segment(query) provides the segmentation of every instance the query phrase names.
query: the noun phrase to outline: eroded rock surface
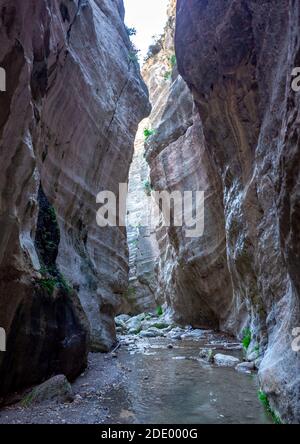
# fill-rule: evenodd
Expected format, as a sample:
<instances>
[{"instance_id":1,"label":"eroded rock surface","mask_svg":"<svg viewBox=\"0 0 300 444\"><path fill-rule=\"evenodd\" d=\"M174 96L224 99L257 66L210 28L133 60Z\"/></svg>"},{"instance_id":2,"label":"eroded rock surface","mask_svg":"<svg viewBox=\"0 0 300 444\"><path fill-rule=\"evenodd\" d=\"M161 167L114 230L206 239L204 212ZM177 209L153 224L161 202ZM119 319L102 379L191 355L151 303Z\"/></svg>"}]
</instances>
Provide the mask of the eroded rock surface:
<instances>
[{"instance_id":1,"label":"eroded rock surface","mask_svg":"<svg viewBox=\"0 0 300 444\"><path fill-rule=\"evenodd\" d=\"M144 119L141 123L136 138L133 160L130 168L129 181L129 192L127 202L127 236L129 252L129 285L127 290L122 299L122 303L119 310L122 313L138 314L144 311L154 310L157 305L156 300L157 290L156 263L159 253L155 229L150 223L151 213L151 197L150 199L151 187L149 173L149 167L146 161L145 156L144 145L145 141L144 132L148 125L148 119Z\"/></svg>"},{"instance_id":2,"label":"eroded rock surface","mask_svg":"<svg viewBox=\"0 0 300 444\"><path fill-rule=\"evenodd\" d=\"M247 330L250 338L246 357L260 368L260 382L271 403L286 422L300 422L300 405L299 354L292 350L292 331L300 322L299 299L298 259L300 246L296 233L299 222L299 96L291 88L291 74L294 67L299 66L299 42L297 38L300 16L297 2L287 0L281 3L232 0L211 2L196 0L189 2L178 0L177 5L177 17L175 49L172 43L175 30L175 1L170 1L169 20L164 36L160 39L143 70L153 106L150 121L154 133L147 141L146 157L150 167L151 182L155 190L179 191L192 190L205 190L205 226L203 237L190 239L185 236L185 228L158 228L157 236L160 253L158 260L158 295L167 302L175 321L201 327L218 328L242 338ZM168 73L170 59L176 51L177 64Z\"/></svg>"},{"instance_id":3,"label":"eroded rock surface","mask_svg":"<svg viewBox=\"0 0 300 444\"><path fill-rule=\"evenodd\" d=\"M223 205L221 194L221 184L218 175L207 151L201 122L193 107L193 98L189 89L177 69L174 44L176 2L171 0L168 13L169 19L164 34L160 42L161 50L147 61L143 69L143 74L148 86L153 107L149 121L154 133L146 143L146 158L150 165L151 183L156 191L182 192L182 196L185 191L205 191L205 227L204 236L195 238L186 237L186 226L165 228L162 224L156 231L160 253L158 260L158 293L160 298L164 298L173 313L174 320L182 324L190 323L194 326L216 328L222 326L227 317L232 298L232 287L226 257L225 227Z\"/></svg>"},{"instance_id":4,"label":"eroded rock surface","mask_svg":"<svg viewBox=\"0 0 300 444\"><path fill-rule=\"evenodd\" d=\"M269 397L272 405L287 422L300 422L300 355L293 351L291 345L293 328L299 325L299 256L300 246L298 233L299 225L299 114L300 96L291 89L291 72L300 62L299 31L300 17L299 3L291 0L262 2L233 0L221 1L177 0L176 51L179 71L192 91L198 113L201 119L205 141L204 155L209 159L214 178L220 185L213 200L224 202L223 220L213 217L211 221L222 240L225 227L227 262L231 280L233 298L230 315L226 315L224 328L239 334L244 324L250 325L252 336L249 353L257 346L264 357L260 367L260 378L263 389ZM201 168L212 178L206 163L201 160ZM201 290L203 284L199 279L198 285Z\"/></svg>"},{"instance_id":5,"label":"eroded rock surface","mask_svg":"<svg viewBox=\"0 0 300 444\"><path fill-rule=\"evenodd\" d=\"M104 189L118 193L118 183L127 181L129 165L132 157L134 136L139 122L149 111L147 92L132 53L132 49L124 24L124 9L122 0L84 1L0 0L1 35L0 64L7 71L7 92L0 94L1 191L0 214L0 326L6 330L8 339L7 352L0 357L0 391L5 392L35 383L54 373L63 373L72 379L86 366L86 356L89 333L93 350L108 350L115 341L114 313L119 303L119 297L127 289L128 257L125 228L100 229L96 224L96 194ZM47 211L42 217L43 200L38 199L39 189L45 195ZM41 217L48 225L40 224Z\"/></svg>"}]
</instances>

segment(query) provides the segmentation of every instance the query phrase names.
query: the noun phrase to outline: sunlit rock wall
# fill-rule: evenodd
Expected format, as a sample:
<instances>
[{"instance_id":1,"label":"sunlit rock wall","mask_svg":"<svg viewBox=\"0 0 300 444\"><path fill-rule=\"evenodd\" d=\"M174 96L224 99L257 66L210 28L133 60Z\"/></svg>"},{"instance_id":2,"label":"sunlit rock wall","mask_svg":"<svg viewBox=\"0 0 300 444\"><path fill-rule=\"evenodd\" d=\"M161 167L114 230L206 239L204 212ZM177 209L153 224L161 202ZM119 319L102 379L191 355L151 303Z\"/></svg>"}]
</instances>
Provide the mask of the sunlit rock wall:
<instances>
[{"instance_id":1,"label":"sunlit rock wall","mask_svg":"<svg viewBox=\"0 0 300 444\"><path fill-rule=\"evenodd\" d=\"M156 269L156 263L159 253L157 244L155 227L151 225L151 216L152 206L149 171L149 167L145 159L144 139L144 130L148 125L148 118L141 122L136 138L134 155L130 170L129 179L129 191L127 205L127 232L129 252L129 264L130 268L129 277L129 287L123 298L123 303L119 312L126 313L135 314L147 311L153 311L157 306L156 297L157 286Z\"/></svg>"}]
</instances>

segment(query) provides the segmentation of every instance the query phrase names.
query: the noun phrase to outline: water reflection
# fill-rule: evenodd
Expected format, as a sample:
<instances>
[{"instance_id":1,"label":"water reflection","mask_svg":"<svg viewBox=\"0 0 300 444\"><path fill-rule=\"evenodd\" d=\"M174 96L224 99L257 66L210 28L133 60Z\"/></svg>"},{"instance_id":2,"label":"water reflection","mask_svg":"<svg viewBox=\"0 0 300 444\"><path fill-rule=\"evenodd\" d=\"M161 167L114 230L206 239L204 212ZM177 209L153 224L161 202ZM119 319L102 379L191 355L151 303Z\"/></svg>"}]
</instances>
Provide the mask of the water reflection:
<instances>
[{"instance_id":1,"label":"water reflection","mask_svg":"<svg viewBox=\"0 0 300 444\"><path fill-rule=\"evenodd\" d=\"M192 424L237 424L241 423L256 424L266 424L270 422L257 398L257 381L256 376L238 373L234 369L218 368L199 363L196 359L199 353L199 343L183 341L178 348L167 349L165 339L154 340L150 342L152 346L149 353L138 353L132 356L124 349L119 352L119 359L130 371L126 382L120 388L111 390L104 399L104 403L108 406L111 413L110 422L117 423Z\"/></svg>"}]
</instances>

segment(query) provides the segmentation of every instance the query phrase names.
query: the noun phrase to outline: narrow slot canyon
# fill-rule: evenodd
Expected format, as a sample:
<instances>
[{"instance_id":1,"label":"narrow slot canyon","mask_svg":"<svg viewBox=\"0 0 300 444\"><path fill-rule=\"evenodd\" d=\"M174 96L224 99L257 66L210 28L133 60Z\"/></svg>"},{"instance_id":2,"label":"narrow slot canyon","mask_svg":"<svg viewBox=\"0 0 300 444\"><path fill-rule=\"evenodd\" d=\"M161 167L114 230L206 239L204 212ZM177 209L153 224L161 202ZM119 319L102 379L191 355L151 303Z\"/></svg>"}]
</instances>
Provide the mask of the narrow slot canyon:
<instances>
[{"instance_id":1,"label":"narrow slot canyon","mask_svg":"<svg viewBox=\"0 0 300 444\"><path fill-rule=\"evenodd\" d=\"M300 424L300 239L300 174L300 79L292 73L300 73L300 4L293 0L259 2L252 0L165 0L166 15L161 35L155 35L147 52L139 54L139 33L128 20L134 0L17 0L0 0L0 68L0 88L0 155L2 170L0 185L0 424ZM121 184L129 186L127 196L122 195ZM161 14L153 1L153 17Z\"/></svg>"}]
</instances>

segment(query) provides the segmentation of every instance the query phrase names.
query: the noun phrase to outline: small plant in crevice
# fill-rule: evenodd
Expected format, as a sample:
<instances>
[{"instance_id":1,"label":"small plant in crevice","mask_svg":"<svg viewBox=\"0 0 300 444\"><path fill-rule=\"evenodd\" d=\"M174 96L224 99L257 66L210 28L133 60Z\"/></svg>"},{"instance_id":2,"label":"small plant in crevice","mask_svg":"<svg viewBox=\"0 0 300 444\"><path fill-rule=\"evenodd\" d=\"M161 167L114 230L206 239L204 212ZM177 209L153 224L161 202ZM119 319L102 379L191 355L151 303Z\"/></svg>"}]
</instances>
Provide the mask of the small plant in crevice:
<instances>
[{"instance_id":1,"label":"small plant in crevice","mask_svg":"<svg viewBox=\"0 0 300 444\"><path fill-rule=\"evenodd\" d=\"M49 214L51 219L53 223L57 223L57 218L55 210L53 207L50 207L49 210Z\"/></svg>"},{"instance_id":2,"label":"small plant in crevice","mask_svg":"<svg viewBox=\"0 0 300 444\"><path fill-rule=\"evenodd\" d=\"M39 210L38 217L35 241L35 245L39 255L40 261L46 269L51 269L55 267L56 260L58 253L58 248L60 241L60 232L55 209L48 200L41 187L40 187L38 195Z\"/></svg>"},{"instance_id":3,"label":"small plant in crevice","mask_svg":"<svg viewBox=\"0 0 300 444\"><path fill-rule=\"evenodd\" d=\"M60 273L58 281L58 285L67 293L70 294L73 290L73 289L64 276Z\"/></svg>"},{"instance_id":4,"label":"small plant in crevice","mask_svg":"<svg viewBox=\"0 0 300 444\"><path fill-rule=\"evenodd\" d=\"M144 129L144 134L145 140L148 140L148 138L155 134L155 130L147 128Z\"/></svg>"},{"instance_id":5,"label":"small plant in crevice","mask_svg":"<svg viewBox=\"0 0 300 444\"><path fill-rule=\"evenodd\" d=\"M140 50L136 48L134 44L131 41L131 48L128 55L129 62L139 63L139 57L138 57Z\"/></svg>"},{"instance_id":6,"label":"small plant in crevice","mask_svg":"<svg viewBox=\"0 0 300 444\"><path fill-rule=\"evenodd\" d=\"M138 63L139 61L138 57L138 53L133 51L130 51L128 57L129 61L131 62Z\"/></svg>"},{"instance_id":7,"label":"small plant in crevice","mask_svg":"<svg viewBox=\"0 0 300 444\"><path fill-rule=\"evenodd\" d=\"M70 294L72 293L73 289L62 274L54 267L48 267L43 266L40 270L40 274L41 274L43 278L37 279L37 283L39 284L41 288L46 289L48 293L51 297L56 287L62 289L65 293Z\"/></svg>"},{"instance_id":8,"label":"small plant in crevice","mask_svg":"<svg viewBox=\"0 0 300 444\"><path fill-rule=\"evenodd\" d=\"M172 69L176 66L177 62L176 56L174 53L169 59L171 67L172 67Z\"/></svg>"},{"instance_id":9,"label":"small plant in crevice","mask_svg":"<svg viewBox=\"0 0 300 444\"><path fill-rule=\"evenodd\" d=\"M57 285L57 282L55 278L42 278L37 281L40 286L47 291L50 296L52 295Z\"/></svg>"},{"instance_id":10,"label":"small plant in crevice","mask_svg":"<svg viewBox=\"0 0 300 444\"><path fill-rule=\"evenodd\" d=\"M168 62L168 66L166 67L166 71L163 76L165 81L171 80L172 78L173 71L177 63L175 54L170 57L169 56Z\"/></svg>"},{"instance_id":11,"label":"small plant in crevice","mask_svg":"<svg viewBox=\"0 0 300 444\"><path fill-rule=\"evenodd\" d=\"M135 36L137 32L135 28L133 27L127 27L126 25L126 31L128 36L130 37Z\"/></svg>"},{"instance_id":12,"label":"small plant in crevice","mask_svg":"<svg viewBox=\"0 0 300 444\"><path fill-rule=\"evenodd\" d=\"M260 390L258 392L258 398L268 414L270 415L272 419L275 424L282 424L282 421L278 413L277 413L273 410L271 406L267 395L264 391Z\"/></svg>"},{"instance_id":13,"label":"small plant in crevice","mask_svg":"<svg viewBox=\"0 0 300 444\"><path fill-rule=\"evenodd\" d=\"M245 328L243 331L243 335L242 344L245 351L247 351L251 342L252 338L251 330L249 328Z\"/></svg>"},{"instance_id":14,"label":"small plant in crevice","mask_svg":"<svg viewBox=\"0 0 300 444\"><path fill-rule=\"evenodd\" d=\"M55 209L49 201L41 186L40 187L38 195L39 211L38 218L35 241L36 250L37 250L41 265L40 273L42 278L36 280L37 284L51 296L56 288L59 288L67 294L71 293L73 289L67 282L65 278L59 270L57 266L56 262L60 240L60 232Z\"/></svg>"},{"instance_id":15,"label":"small plant in crevice","mask_svg":"<svg viewBox=\"0 0 300 444\"><path fill-rule=\"evenodd\" d=\"M151 196L151 191L152 193L153 188L149 180L148 180L144 182L144 190L147 196Z\"/></svg>"},{"instance_id":16,"label":"small plant in crevice","mask_svg":"<svg viewBox=\"0 0 300 444\"><path fill-rule=\"evenodd\" d=\"M260 355L260 349L259 344L256 344L253 351L257 354L257 357L261 356Z\"/></svg>"},{"instance_id":17,"label":"small plant in crevice","mask_svg":"<svg viewBox=\"0 0 300 444\"><path fill-rule=\"evenodd\" d=\"M156 312L157 316L162 316L163 314L163 309L161 305L159 305L158 307L157 305Z\"/></svg>"},{"instance_id":18,"label":"small plant in crevice","mask_svg":"<svg viewBox=\"0 0 300 444\"><path fill-rule=\"evenodd\" d=\"M164 75L164 80L166 81L171 80L172 76L172 72L171 71L167 71Z\"/></svg>"}]
</instances>

